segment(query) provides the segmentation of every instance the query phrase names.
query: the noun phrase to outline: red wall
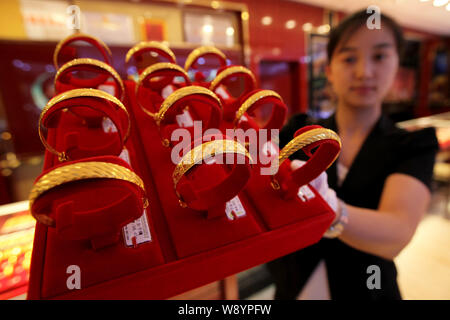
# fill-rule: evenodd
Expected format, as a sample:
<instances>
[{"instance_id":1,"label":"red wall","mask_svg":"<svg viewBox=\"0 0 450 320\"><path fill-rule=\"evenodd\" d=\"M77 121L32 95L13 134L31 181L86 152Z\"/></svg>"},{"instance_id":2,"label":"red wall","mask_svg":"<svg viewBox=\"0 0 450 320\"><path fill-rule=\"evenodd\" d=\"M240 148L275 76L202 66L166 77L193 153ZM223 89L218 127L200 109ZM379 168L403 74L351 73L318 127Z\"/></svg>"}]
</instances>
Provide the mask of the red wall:
<instances>
[{"instance_id":1,"label":"red wall","mask_svg":"<svg viewBox=\"0 0 450 320\"><path fill-rule=\"evenodd\" d=\"M248 0L244 1L239 1L247 4L250 16L249 19L249 33L251 53L250 69L254 72L258 79L259 72L258 67L261 60L276 60L300 62L299 74L300 86L298 92L299 109L294 111L306 111L308 103L308 82L307 77L308 65L301 59L306 55L305 34L302 29L302 25L309 22L316 26L322 25L324 9L299 3L276 0ZM285 22L292 19L297 22L296 27L292 29L285 29ZM265 16L272 16L272 24L268 26L262 25L261 20Z\"/></svg>"}]
</instances>

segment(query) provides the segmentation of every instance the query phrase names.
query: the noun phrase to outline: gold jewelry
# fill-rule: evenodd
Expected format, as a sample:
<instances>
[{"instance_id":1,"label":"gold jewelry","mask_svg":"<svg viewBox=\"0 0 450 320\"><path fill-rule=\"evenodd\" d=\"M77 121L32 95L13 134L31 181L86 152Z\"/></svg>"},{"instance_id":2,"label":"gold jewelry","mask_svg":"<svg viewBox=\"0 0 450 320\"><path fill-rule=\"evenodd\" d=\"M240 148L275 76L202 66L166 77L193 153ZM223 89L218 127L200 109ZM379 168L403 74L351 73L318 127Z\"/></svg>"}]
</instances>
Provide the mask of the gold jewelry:
<instances>
[{"instance_id":1,"label":"gold jewelry","mask_svg":"<svg viewBox=\"0 0 450 320\"><path fill-rule=\"evenodd\" d=\"M53 59L54 65L56 70L60 69L58 63L57 59L60 51L63 46L64 45L71 40L74 39L83 37L90 38L97 42L104 47L110 56L112 56L112 54L108 46L101 40L93 36L92 36L85 34L79 33L75 33L61 40L57 45L54 52Z\"/></svg>"},{"instance_id":2,"label":"gold jewelry","mask_svg":"<svg viewBox=\"0 0 450 320\"><path fill-rule=\"evenodd\" d=\"M156 63L146 68L140 75L135 88L135 94L137 98L138 91L140 88L142 84L148 76L155 72L163 70L173 70L178 71L185 76L185 79L189 79L187 72L179 66L173 63ZM153 113L144 108L143 106L138 99L137 101L142 110L148 115L153 118L155 117L155 113Z\"/></svg>"},{"instance_id":3,"label":"gold jewelry","mask_svg":"<svg viewBox=\"0 0 450 320\"><path fill-rule=\"evenodd\" d=\"M158 112L153 116L157 124L159 127L161 122L164 118L164 116L168 109L179 100L189 95L196 94L200 94L208 96L212 98L217 101L217 103L221 106L220 99L211 91L203 87L199 86L189 86L178 89L169 95L163 102Z\"/></svg>"},{"instance_id":4,"label":"gold jewelry","mask_svg":"<svg viewBox=\"0 0 450 320\"><path fill-rule=\"evenodd\" d=\"M145 188L142 179L132 171L127 168L117 164L105 162L88 161L90 162L80 162L67 165L56 168L39 178L39 179L33 186L29 196L29 207L30 212L37 221L50 226L54 226L54 220L46 215L42 214L37 214L33 212L32 207L35 200L45 192L60 185L71 182L81 180L97 178L105 178L122 180L127 181L136 185L143 191L144 195L143 203L145 209L148 205L148 200L145 194Z\"/></svg>"},{"instance_id":5,"label":"gold jewelry","mask_svg":"<svg viewBox=\"0 0 450 320\"><path fill-rule=\"evenodd\" d=\"M113 96L103 91L97 89L87 88L82 88L80 89L75 89L64 92L58 95L51 99L43 109L39 117L38 132L41 141L47 150L54 154L58 156L59 161L64 161L68 160L67 156L64 152L60 152L56 150L48 144L42 133L43 124L42 120L47 112L54 106L63 101L68 100L73 98L84 97L93 97L107 100L113 103L127 114L128 124L127 130L123 138L123 143L124 145L130 133L130 128L131 124L129 115L125 107L120 100Z\"/></svg>"},{"instance_id":6,"label":"gold jewelry","mask_svg":"<svg viewBox=\"0 0 450 320\"><path fill-rule=\"evenodd\" d=\"M245 147L237 141L233 140L213 140L215 141L206 142L192 149L186 154L183 157L179 163L175 167L172 177L176 194L179 199L180 206L186 206L179 193L176 190L176 186L182 177L197 164L199 164L206 159L221 154L232 153L244 155L252 162L251 156Z\"/></svg>"},{"instance_id":7,"label":"gold jewelry","mask_svg":"<svg viewBox=\"0 0 450 320\"><path fill-rule=\"evenodd\" d=\"M279 153L278 166L281 166L282 163L293 154L299 150L315 142L325 140L336 140L341 148L341 141L338 135L333 131L328 129L322 128L315 128L302 133L297 136L288 143ZM272 180L271 184L274 189L278 190L280 187L279 182L272 175ZM325 170L329 168L339 155L339 152L335 157L330 163Z\"/></svg>"},{"instance_id":8,"label":"gold jewelry","mask_svg":"<svg viewBox=\"0 0 450 320\"><path fill-rule=\"evenodd\" d=\"M215 47L211 46L202 46L193 50L188 56L185 63L184 69L187 71L191 68L192 64L200 57L206 54L214 54L220 57L225 61L226 61L226 57L224 53Z\"/></svg>"},{"instance_id":9,"label":"gold jewelry","mask_svg":"<svg viewBox=\"0 0 450 320\"><path fill-rule=\"evenodd\" d=\"M259 100L266 97L274 97L279 99L283 101L280 95L274 91L272 90L261 90L252 95L244 101L244 102L238 110L234 121L234 127L236 128L241 118L248 109L255 103Z\"/></svg>"},{"instance_id":10,"label":"gold jewelry","mask_svg":"<svg viewBox=\"0 0 450 320\"><path fill-rule=\"evenodd\" d=\"M153 48L158 49L164 52L169 56L171 57L174 63L176 63L176 58L174 54L170 48L160 42L154 41L142 41L134 46L127 52L125 62L128 63L132 56L137 52L143 49L148 48Z\"/></svg>"},{"instance_id":11,"label":"gold jewelry","mask_svg":"<svg viewBox=\"0 0 450 320\"><path fill-rule=\"evenodd\" d=\"M242 66L233 66L226 69L219 73L213 81L212 81L209 90L214 91L220 83L221 82L227 77L234 74L243 73L249 75L252 80L253 85L256 86L256 79L253 74L250 70Z\"/></svg>"},{"instance_id":12,"label":"gold jewelry","mask_svg":"<svg viewBox=\"0 0 450 320\"><path fill-rule=\"evenodd\" d=\"M74 59L70 61L65 64L57 71L54 82L55 86L61 74L68 69L75 66L82 65L90 65L95 66L108 72L114 79L119 86L121 91L120 98L118 99L123 100L124 98L125 91L123 83L118 73L109 65L99 60L88 58L77 58L79 59Z\"/></svg>"}]
</instances>

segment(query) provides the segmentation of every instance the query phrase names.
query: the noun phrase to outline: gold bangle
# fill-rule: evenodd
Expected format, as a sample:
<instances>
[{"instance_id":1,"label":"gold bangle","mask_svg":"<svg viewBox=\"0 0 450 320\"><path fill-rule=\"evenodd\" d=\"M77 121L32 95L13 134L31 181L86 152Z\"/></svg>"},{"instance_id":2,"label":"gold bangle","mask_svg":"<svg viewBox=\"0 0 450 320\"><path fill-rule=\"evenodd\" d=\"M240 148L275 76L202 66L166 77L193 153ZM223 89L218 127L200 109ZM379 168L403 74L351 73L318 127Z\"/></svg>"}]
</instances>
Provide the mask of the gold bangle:
<instances>
[{"instance_id":1,"label":"gold bangle","mask_svg":"<svg viewBox=\"0 0 450 320\"><path fill-rule=\"evenodd\" d=\"M302 133L293 139L280 151L279 158L279 166L288 158L293 154L306 146L318 141L325 140L334 140L338 142L341 148L341 141L338 135L333 131L328 129L322 128L315 128ZM332 162L328 165L327 169L336 159L338 155L336 155Z\"/></svg>"},{"instance_id":2,"label":"gold bangle","mask_svg":"<svg viewBox=\"0 0 450 320\"><path fill-rule=\"evenodd\" d=\"M221 105L220 99L211 91L203 87L199 86L189 86L178 89L169 95L163 102L158 112L154 116L157 125L160 126L161 121L164 119L164 116L168 109L179 100L189 95L196 94L200 94L208 96L212 98L217 101L220 107Z\"/></svg>"},{"instance_id":3,"label":"gold bangle","mask_svg":"<svg viewBox=\"0 0 450 320\"><path fill-rule=\"evenodd\" d=\"M185 63L184 69L187 71L191 68L192 64L200 57L206 54L214 54L220 57L225 61L226 61L226 57L224 53L215 47L211 46L202 46L193 50L188 56Z\"/></svg>"},{"instance_id":4,"label":"gold bangle","mask_svg":"<svg viewBox=\"0 0 450 320\"><path fill-rule=\"evenodd\" d=\"M36 220L44 224L52 226L54 225L54 220L46 215L40 214L35 214L32 209L34 201L40 196L47 191L63 184L79 180L105 178L122 180L127 181L136 185L143 191L144 196L143 200L144 208L148 206L148 200L145 194L145 188L142 179L132 171L127 168L117 164L104 162L89 161L91 162L80 162L67 165L56 168L45 174L34 184L29 195L29 208L30 212Z\"/></svg>"},{"instance_id":5,"label":"gold bangle","mask_svg":"<svg viewBox=\"0 0 450 320\"><path fill-rule=\"evenodd\" d=\"M42 133L42 129L43 125L42 120L45 115L52 107L61 102L67 100L74 98L83 97L93 97L107 100L113 103L118 107L125 112L128 120L128 125L127 130L123 138L123 143L125 143L129 136L130 132L130 128L131 124L129 115L125 107L120 100L113 96L103 91L97 89L87 88L83 88L79 89L75 89L64 92L58 95L51 99L43 109L39 117L38 132L41 141L47 150L54 154L58 156L59 161L64 161L68 160L67 156L64 152L60 152L56 150L48 144Z\"/></svg>"},{"instance_id":6,"label":"gold bangle","mask_svg":"<svg viewBox=\"0 0 450 320\"><path fill-rule=\"evenodd\" d=\"M57 71L54 82L56 88L56 84L58 79L63 72L72 67L80 65L89 65L97 67L106 71L111 75L119 86L121 91L120 100L123 100L125 92L124 85L118 73L109 65L101 61L95 59L87 58L77 58L79 59L74 59L70 61L65 64Z\"/></svg>"},{"instance_id":7,"label":"gold bangle","mask_svg":"<svg viewBox=\"0 0 450 320\"><path fill-rule=\"evenodd\" d=\"M137 52L143 49L149 48L150 49L154 48L160 50L164 52L172 58L174 64L175 62L176 64L176 58L174 54L170 48L160 42L154 41L142 41L134 46L127 52L125 62L128 63L132 56Z\"/></svg>"},{"instance_id":8,"label":"gold bangle","mask_svg":"<svg viewBox=\"0 0 450 320\"><path fill-rule=\"evenodd\" d=\"M197 164L208 158L221 154L232 153L244 155L252 162L251 156L245 147L237 141L233 140L213 140L215 141L206 142L192 149L186 154L183 157L179 163L175 167L172 177L175 190L180 202L180 205L184 206L184 203L180 196L176 190L176 186L182 177L184 175Z\"/></svg>"},{"instance_id":9,"label":"gold bangle","mask_svg":"<svg viewBox=\"0 0 450 320\"><path fill-rule=\"evenodd\" d=\"M73 39L79 38L83 37L90 38L98 43L105 48L109 55L112 56L112 54L108 46L101 40L93 36L92 36L85 34L79 33L75 33L61 40L57 45L54 52L53 59L54 65L56 70L60 69L59 68L58 61L57 62L58 55L62 47L68 42Z\"/></svg>"},{"instance_id":10,"label":"gold bangle","mask_svg":"<svg viewBox=\"0 0 450 320\"><path fill-rule=\"evenodd\" d=\"M213 81L212 81L209 90L214 91L217 87L223 80L224 79L229 76L235 74L243 73L249 75L252 80L253 85L256 86L256 79L253 74L250 70L242 66L233 66L226 69L219 73Z\"/></svg>"},{"instance_id":11,"label":"gold bangle","mask_svg":"<svg viewBox=\"0 0 450 320\"><path fill-rule=\"evenodd\" d=\"M234 121L234 127L236 128L241 118L244 114L246 112L247 112L250 107L259 100L266 97L274 97L279 99L283 101L280 95L274 91L272 90L261 90L263 91L259 91L247 98L238 110Z\"/></svg>"},{"instance_id":12,"label":"gold bangle","mask_svg":"<svg viewBox=\"0 0 450 320\"><path fill-rule=\"evenodd\" d=\"M184 69L183 69L179 66L173 63L156 63L146 68L140 75L135 88L135 94L137 98L138 91L140 88L142 84L148 76L155 72L163 70L173 70L178 71L184 75L186 79L189 79L188 75ZM155 117L155 113L153 113L144 108L138 99L137 101L142 110L148 115L153 118Z\"/></svg>"},{"instance_id":13,"label":"gold bangle","mask_svg":"<svg viewBox=\"0 0 450 320\"><path fill-rule=\"evenodd\" d=\"M322 128L315 128L302 133L293 139L280 151L278 161L278 167L280 167L283 162L293 154L299 150L315 142L323 140L329 140L329 139L337 141L341 148L341 141L338 135L333 131L328 129ZM280 184L273 174L271 181L271 186L276 190L280 189ZM330 163L325 170L328 169L337 158L339 154L339 152L335 157Z\"/></svg>"}]
</instances>

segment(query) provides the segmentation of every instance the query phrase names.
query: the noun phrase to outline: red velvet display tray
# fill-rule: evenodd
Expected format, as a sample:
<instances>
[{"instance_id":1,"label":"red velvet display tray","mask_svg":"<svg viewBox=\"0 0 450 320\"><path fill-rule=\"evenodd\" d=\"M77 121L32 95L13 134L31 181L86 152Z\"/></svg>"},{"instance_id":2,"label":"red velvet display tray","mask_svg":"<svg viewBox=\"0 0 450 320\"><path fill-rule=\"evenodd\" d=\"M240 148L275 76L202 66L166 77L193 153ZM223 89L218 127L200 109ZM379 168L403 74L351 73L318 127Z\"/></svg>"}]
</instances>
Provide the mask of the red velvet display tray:
<instances>
[{"instance_id":1,"label":"red velvet display tray","mask_svg":"<svg viewBox=\"0 0 450 320\"><path fill-rule=\"evenodd\" d=\"M71 241L58 238L53 229L39 223L36 227L31 266L28 299L165 299L267 262L318 242L335 217L332 210L323 200L321 206L326 209L313 216L307 215L290 223L275 227L264 222L264 217L258 213L253 202L258 200L242 192L238 195L247 210L247 216L231 221L227 219L208 219L190 212L182 216L172 184L172 171L174 166L168 157L166 148L162 146L156 126L134 101L134 82L125 81L127 96L125 103L131 118L131 134L126 146L130 153L131 166L144 182L150 205L146 210L152 241L135 247L125 247L123 241L96 251L90 247L88 241ZM81 270L81 289L67 290L66 281L70 275L66 271L70 264L79 265ZM47 140L51 144L58 146L62 128L50 129ZM59 162L55 156L47 152L43 169L48 169Z\"/></svg>"}]
</instances>

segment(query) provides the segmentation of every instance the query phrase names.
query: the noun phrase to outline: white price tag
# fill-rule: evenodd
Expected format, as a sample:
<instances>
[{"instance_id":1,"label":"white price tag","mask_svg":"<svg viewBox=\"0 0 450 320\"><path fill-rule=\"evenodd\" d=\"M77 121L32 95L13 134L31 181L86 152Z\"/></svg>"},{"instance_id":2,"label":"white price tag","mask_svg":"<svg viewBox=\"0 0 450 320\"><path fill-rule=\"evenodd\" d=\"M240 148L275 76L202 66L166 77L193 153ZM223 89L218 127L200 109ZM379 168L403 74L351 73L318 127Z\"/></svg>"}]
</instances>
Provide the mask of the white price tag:
<instances>
[{"instance_id":1,"label":"white price tag","mask_svg":"<svg viewBox=\"0 0 450 320\"><path fill-rule=\"evenodd\" d=\"M123 233L126 246L130 247L144 243L152 241L146 213L146 209L144 209L143 215L139 218L134 221L123 227ZM133 238L136 239L133 244Z\"/></svg>"},{"instance_id":2,"label":"white price tag","mask_svg":"<svg viewBox=\"0 0 450 320\"><path fill-rule=\"evenodd\" d=\"M300 199L304 202L306 202L311 199L315 198L315 194L314 193L308 186L309 185L305 185L301 187L300 187L297 194Z\"/></svg>"},{"instance_id":3,"label":"white price tag","mask_svg":"<svg viewBox=\"0 0 450 320\"><path fill-rule=\"evenodd\" d=\"M112 85L107 85L103 84L98 86L98 90L100 90L105 92L113 96L115 96L115 87Z\"/></svg>"},{"instance_id":4,"label":"white price tag","mask_svg":"<svg viewBox=\"0 0 450 320\"><path fill-rule=\"evenodd\" d=\"M193 120L188 110L184 110L182 114L176 115L176 120L179 126L182 127L191 127L195 124L193 124Z\"/></svg>"},{"instance_id":5,"label":"white price tag","mask_svg":"<svg viewBox=\"0 0 450 320\"><path fill-rule=\"evenodd\" d=\"M235 197L226 203L226 206L225 211L228 219L230 220L234 220L241 217L246 216L246 212L238 196L235 196Z\"/></svg>"},{"instance_id":6,"label":"white price tag","mask_svg":"<svg viewBox=\"0 0 450 320\"><path fill-rule=\"evenodd\" d=\"M131 166L131 163L128 150L125 148L124 148L119 156L119 158L120 158L126 162Z\"/></svg>"},{"instance_id":7,"label":"white price tag","mask_svg":"<svg viewBox=\"0 0 450 320\"><path fill-rule=\"evenodd\" d=\"M103 131L106 133L113 133L117 132L117 129L113 122L109 118L105 117L102 122Z\"/></svg>"}]
</instances>

